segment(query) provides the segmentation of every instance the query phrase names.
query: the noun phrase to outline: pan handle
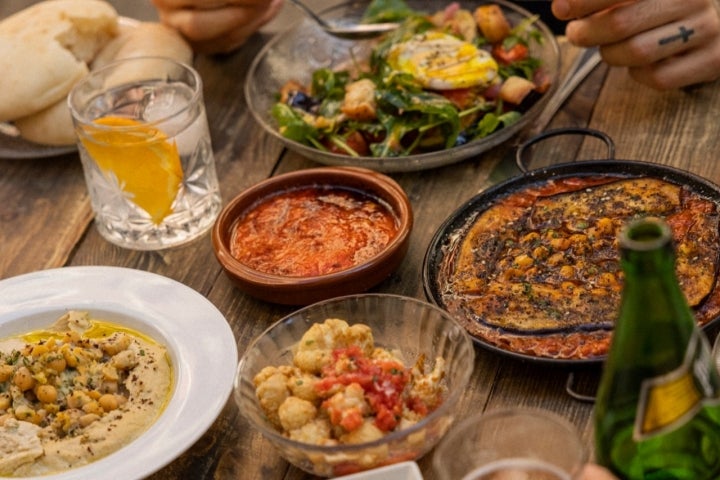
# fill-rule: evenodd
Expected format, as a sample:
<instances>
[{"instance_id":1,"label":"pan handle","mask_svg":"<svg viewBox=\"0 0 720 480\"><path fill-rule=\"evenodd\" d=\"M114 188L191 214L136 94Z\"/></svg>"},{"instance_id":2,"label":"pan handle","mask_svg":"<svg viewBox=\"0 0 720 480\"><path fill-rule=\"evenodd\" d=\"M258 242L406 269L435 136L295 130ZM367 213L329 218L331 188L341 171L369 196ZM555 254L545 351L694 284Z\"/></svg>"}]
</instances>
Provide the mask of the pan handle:
<instances>
[{"instance_id":1,"label":"pan handle","mask_svg":"<svg viewBox=\"0 0 720 480\"><path fill-rule=\"evenodd\" d=\"M570 372L566 381L565 389L566 393L574 399L580 402L587 403L594 403L596 399L594 395L589 395L581 393L576 390L575 379L575 372Z\"/></svg>"},{"instance_id":2,"label":"pan handle","mask_svg":"<svg viewBox=\"0 0 720 480\"><path fill-rule=\"evenodd\" d=\"M566 135L583 135L592 136L600 139L606 144L608 151L608 159L613 159L615 154L615 145L611 138L603 132L585 127L564 127L543 132L531 138L519 145L516 151L516 163L521 172L527 173L529 170L524 160L524 152L531 146L553 136Z\"/></svg>"}]
</instances>

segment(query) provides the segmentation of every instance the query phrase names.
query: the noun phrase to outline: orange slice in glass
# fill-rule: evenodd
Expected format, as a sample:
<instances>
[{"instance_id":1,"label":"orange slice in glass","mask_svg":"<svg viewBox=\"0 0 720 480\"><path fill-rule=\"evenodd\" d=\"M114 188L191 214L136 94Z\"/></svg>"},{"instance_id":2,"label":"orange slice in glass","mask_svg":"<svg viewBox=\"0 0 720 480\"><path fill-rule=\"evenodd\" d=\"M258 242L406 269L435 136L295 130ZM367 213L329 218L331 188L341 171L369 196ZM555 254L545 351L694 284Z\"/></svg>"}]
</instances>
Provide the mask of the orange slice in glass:
<instances>
[{"instance_id":1,"label":"orange slice in glass","mask_svg":"<svg viewBox=\"0 0 720 480\"><path fill-rule=\"evenodd\" d=\"M95 120L96 124L107 126L130 127L118 130L90 129L88 137L82 139L83 146L105 174L113 174L131 201L148 213L156 224L161 223L164 218L172 212L172 205L179 191L183 176L182 168L176 144L170 141L165 133L156 128L128 118L109 116Z\"/></svg>"}]
</instances>

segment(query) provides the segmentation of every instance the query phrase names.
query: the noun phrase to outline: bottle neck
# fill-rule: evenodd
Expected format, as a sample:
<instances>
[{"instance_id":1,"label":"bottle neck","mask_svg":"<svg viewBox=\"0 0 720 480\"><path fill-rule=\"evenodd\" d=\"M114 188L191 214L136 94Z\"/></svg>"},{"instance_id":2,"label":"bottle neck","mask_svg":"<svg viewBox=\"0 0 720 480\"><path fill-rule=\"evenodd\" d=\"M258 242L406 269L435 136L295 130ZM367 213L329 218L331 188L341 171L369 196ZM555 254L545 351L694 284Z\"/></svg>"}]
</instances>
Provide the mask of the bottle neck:
<instances>
[{"instance_id":1,"label":"bottle neck","mask_svg":"<svg viewBox=\"0 0 720 480\"><path fill-rule=\"evenodd\" d=\"M694 316L689 308L684 294L678 282L675 270L675 258L671 232L666 223L653 219L642 219L632 223L620 234L620 254L621 264L624 274L624 291L614 335L621 337L629 336L642 347L638 346L639 351L652 350L652 346L645 343L655 343L671 345L678 340L687 341L695 325Z\"/></svg>"},{"instance_id":2,"label":"bottle neck","mask_svg":"<svg viewBox=\"0 0 720 480\"><path fill-rule=\"evenodd\" d=\"M626 277L626 282L631 284L636 281L652 281L662 284L674 285L679 289L675 272L675 258L672 233L668 225L663 221L651 218L647 218L633 221L622 231L619 239L621 266Z\"/></svg>"},{"instance_id":3,"label":"bottle neck","mask_svg":"<svg viewBox=\"0 0 720 480\"><path fill-rule=\"evenodd\" d=\"M665 239L664 242L659 244L651 249L636 249L625 245L621 245L621 264L625 275L630 278L634 277L641 278L663 278L671 280L675 280L675 258L674 253L670 239Z\"/></svg>"}]
</instances>

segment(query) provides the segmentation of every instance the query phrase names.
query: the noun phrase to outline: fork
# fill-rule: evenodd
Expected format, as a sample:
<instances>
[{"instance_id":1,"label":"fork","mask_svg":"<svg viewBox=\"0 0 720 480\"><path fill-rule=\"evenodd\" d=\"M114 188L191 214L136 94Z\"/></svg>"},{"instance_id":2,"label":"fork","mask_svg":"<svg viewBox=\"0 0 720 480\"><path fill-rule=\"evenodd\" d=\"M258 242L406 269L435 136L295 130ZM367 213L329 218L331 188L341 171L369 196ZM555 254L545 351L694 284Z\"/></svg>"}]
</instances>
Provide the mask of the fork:
<instances>
[{"instance_id":1,"label":"fork","mask_svg":"<svg viewBox=\"0 0 720 480\"><path fill-rule=\"evenodd\" d=\"M569 97L586 77L588 76L601 61L601 57L597 47L585 48L576 58L567 73L556 93L549 101L530 130L529 136L533 136L543 130Z\"/></svg>"}]
</instances>

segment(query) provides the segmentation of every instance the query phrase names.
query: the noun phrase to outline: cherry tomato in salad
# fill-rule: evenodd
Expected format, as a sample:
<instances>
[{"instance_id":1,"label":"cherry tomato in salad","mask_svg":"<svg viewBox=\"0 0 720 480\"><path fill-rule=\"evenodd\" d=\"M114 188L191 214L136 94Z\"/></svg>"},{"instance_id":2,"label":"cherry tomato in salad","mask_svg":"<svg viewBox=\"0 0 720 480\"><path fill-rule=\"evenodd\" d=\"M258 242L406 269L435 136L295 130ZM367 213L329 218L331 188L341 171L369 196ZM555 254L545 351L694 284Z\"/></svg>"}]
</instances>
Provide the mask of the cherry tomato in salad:
<instances>
[{"instance_id":1,"label":"cherry tomato in salad","mask_svg":"<svg viewBox=\"0 0 720 480\"><path fill-rule=\"evenodd\" d=\"M508 65L514 62L526 59L528 57L529 51L527 46L521 43L517 43L507 50L501 43L492 47L492 54L495 59L502 64Z\"/></svg>"}]
</instances>

